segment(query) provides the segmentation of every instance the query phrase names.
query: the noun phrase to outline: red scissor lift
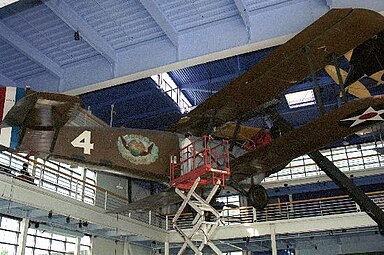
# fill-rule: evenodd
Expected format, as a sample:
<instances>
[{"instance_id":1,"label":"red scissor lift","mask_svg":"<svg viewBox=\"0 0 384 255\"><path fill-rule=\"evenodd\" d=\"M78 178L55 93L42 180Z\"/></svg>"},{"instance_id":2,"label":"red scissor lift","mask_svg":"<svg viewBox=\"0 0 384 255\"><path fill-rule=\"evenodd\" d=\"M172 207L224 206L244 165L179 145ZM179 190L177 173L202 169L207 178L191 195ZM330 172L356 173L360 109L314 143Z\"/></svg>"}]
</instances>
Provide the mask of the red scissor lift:
<instances>
[{"instance_id":1,"label":"red scissor lift","mask_svg":"<svg viewBox=\"0 0 384 255\"><path fill-rule=\"evenodd\" d=\"M211 140L207 135L201 139L193 142L170 156L170 185L175 188L176 193L184 200L172 221L174 229L180 234L185 242L177 254L183 254L188 245L196 254L201 254L205 245L209 245L216 254L222 254L220 250L210 241L210 237L214 234L221 221L219 212L209 204L220 186L224 186L226 179L230 176L229 143L225 140L219 142ZM177 222L182 212L188 203L197 213L192 223L193 227L191 231L187 234L178 226ZM195 191L198 187L212 185L210 193L205 199L198 195ZM207 221L205 217L207 211L214 216L215 221ZM198 247L195 244L196 239L201 241Z\"/></svg>"},{"instance_id":2,"label":"red scissor lift","mask_svg":"<svg viewBox=\"0 0 384 255\"><path fill-rule=\"evenodd\" d=\"M200 139L172 154L170 164L170 184L172 187L176 187L180 189L187 190L191 188L197 178L200 177L200 181L198 186L202 186L210 184L216 185L220 179L221 186L224 186L226 180L230 174L229 155L229 143L225 140L219 142L211 140L209 136L205 136ZM183 169L187 169L187 171L182 172ZM183 153L187 155L183 157Z\"/></svg>"}]
</instances>

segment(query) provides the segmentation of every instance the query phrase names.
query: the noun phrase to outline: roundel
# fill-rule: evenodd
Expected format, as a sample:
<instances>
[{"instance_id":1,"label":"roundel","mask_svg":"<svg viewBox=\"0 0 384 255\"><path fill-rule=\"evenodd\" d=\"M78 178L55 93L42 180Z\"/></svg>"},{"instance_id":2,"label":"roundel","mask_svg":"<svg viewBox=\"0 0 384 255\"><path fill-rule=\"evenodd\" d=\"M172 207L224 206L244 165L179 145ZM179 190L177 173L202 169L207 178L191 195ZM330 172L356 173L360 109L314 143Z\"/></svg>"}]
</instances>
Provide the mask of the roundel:
<instances>
[{"instance_id":1,"label":"roundel","mask_svg":"<svg viewBox=\"0 0 384 255\"><path fill-rule=\"evenodd\" d=\"M351 114L340 120L341 125L345 126L352 127L360 125L369 125L373 124L377 122L384 121L384 107L376 106L374 107L370 107L365 110L361 111L358 111L352 114ZM381 110L377 110L374 108L377 108Z\"/></svg>"}]
</instances>

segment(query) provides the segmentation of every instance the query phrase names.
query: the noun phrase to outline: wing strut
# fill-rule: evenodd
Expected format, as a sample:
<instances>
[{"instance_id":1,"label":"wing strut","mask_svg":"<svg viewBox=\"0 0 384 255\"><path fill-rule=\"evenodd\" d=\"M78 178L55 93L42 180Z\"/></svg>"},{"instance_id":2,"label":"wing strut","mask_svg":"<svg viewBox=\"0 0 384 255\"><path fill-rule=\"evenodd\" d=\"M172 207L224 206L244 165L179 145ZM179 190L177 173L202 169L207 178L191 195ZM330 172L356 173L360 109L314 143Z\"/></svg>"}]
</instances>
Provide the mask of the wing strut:
<instances>
[{"instance_id":1,"label":"wing strut","mask_svg":"<svg viewBox=\"0 0 384 255\"><path fill-rule=\"evenodd\" d=\"M320 115L324 115L325 113L324 105L323 104L322 100L320 87L317 81L316 70L314 66L313 60L313 56L311 50L309 46L306 46L304 49L306 57L307 57L309 67L311 75L313 81L314 89L316 100L318 104L319 112L320 110Z\"/></svg>"},{"instance_id":2,"label":"wing strut","mask_svg":"<svg viewBox=\"0 0 384 255\"><path fill-rule=\"evenodd\" d=\"M345 80L343 80L341 72L337 58L338 57L334 54L332 54L332 61L335 67L336 72L338 81L338 84L341 92L342 98L342 100L343 104L347 102L347 98L345 88Z\"/></svg>"},{"instance_id":3,"label":"wing strut","mask_svg":"<svg viewBox=\"0 0 384 255\"><path fill-rule=\"evenodd\" d=\"M322 170L343 190L348 193L351 198L377 223L379 228L380 233L384 235L384 212L360 189L342 172L327 158L320 153L319 151L315 151L308 154Z\"/></svg>"},{"instance_id":4,"label":"wing strut","mask_svg":"<svg viewBox=\"0 0 384 255\"><path fill-rule=\"evenodd\" d=\"M231 152L233 149L236 143L238 134L240 129L240 122L238 119L236 122L236 125L231 139L230 144L229 151Z\"/></svg>"}]
</instances>

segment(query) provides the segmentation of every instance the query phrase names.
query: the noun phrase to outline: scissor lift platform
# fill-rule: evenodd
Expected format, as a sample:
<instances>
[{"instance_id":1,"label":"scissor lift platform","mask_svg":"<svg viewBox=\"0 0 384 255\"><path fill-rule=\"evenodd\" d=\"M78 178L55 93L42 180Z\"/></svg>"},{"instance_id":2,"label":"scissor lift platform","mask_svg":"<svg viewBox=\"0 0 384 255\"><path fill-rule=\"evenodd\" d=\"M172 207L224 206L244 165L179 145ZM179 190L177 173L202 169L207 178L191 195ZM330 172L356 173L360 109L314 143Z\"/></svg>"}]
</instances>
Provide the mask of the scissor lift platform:
<instances>
[{"instance_id":1,"label":"scissor lift platform","mask_svg":"<svg viewBox=\"0 0 384 255\"><path fill-rule=\"evenodd\" d=\"M208 136L204 136L204 137L196 141L174 153L170 157L170 186L187 190L191 188L197 177L201 177L198 186L202 186L210 184L216 185L218 180L220 180L221 186L224 186L226 179L230 176L229 147L229 143L225 140L219 142L211 140ZM184 151L187 156L181 156Z\"/></svg>"},{"instance_id":2,"label":"scissor lift platform","mask_svg":"<svg viewBox=\"0 0 384 255\"><path fill-rule=\"evenodd\" d=\"M182 149L171 156L171 178L170 185L175 188L176 193L184 200L172 221L174 229L180 234L185 242L177 254L182 255L188 246L197 254L202 254L203 249L207 244L217 254L222 254L218 247L209 240L215 232L221 221L219 212L209 204L220 186L224 186L226 179L230 176L229 157L229 145L227 141L223 141L219 143L214 143L207 137L203 137L203 139L195 142ZM177 224L179 218L188 203L197 213L192 223L193 227L190 234L186 234ZM198 187L210 185L211 191L205 200L195 192ZM198 248L192 240L197 238L200 232L201 242ZM205 218L208 212L214 217L214 221L209 221ZM182 151L188 151L188 157L180 157ZM202 147L202 150L195 150L198 146ZM182 169L189 169L182 174Z\"/></svg>"}]
</instances>

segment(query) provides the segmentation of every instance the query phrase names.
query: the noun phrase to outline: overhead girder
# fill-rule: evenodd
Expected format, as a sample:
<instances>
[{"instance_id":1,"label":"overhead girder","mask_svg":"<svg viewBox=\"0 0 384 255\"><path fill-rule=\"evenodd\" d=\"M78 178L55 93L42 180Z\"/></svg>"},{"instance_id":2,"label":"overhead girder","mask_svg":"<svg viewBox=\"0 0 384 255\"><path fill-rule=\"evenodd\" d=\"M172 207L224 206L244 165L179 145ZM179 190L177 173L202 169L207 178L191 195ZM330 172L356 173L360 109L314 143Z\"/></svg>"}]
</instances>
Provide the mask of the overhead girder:
<instances>
[{"instance_id":1,"label":"overhead girder","mask_svg":"<svg viewBox=\"0 0 384 255\"><path fill-rule=\"evenodd\" d=\"M43 0L44 4L50 9L61 19L70 27L75 31L79 32L81 37L92 47L110 62L111 65L113 65L113 73L115 68L116 62L116 53L115 49L111 46L105 38L104 38L91 26L76 12L64 1L56 0L48 0L50 1Z\"/></svg>"},{"instance_id":2,"label":"overhead girder","mask_svg":"<svg viewBox=\"0 0 384 255\"><path fill-rule=\"evenodd\" d=\"M245 27L248 33L249 40L251 37L251 26L252 26L247 8L245 1L246 0L234 0L235 3L241 17L243 21Z\"/></svg>"},{"instance_id":3,"label":"overhead girder","mask_svg":"<svg viewBox=\"0 0 384 255\"><path fill-rule=\"evenodd\" d=\"M8 43L20 51L24 54L29 58L48 70L49 71L56 76L62 81L63 75L63 70L61 66L48 57L34 46L28 42L11 29L5 24L0 20L0 37L4 39Z\"/></svg>"},{"instance_id":4,"label":"overhead girder","mask_svg":"<svg viewBox=\"0 0 384 255\"><path fill-rule=\"evenodd\" d=\"M167 17L165 15L158 5L154 0L140 0L141 3L155 21L158 25L163 31L171 42L177 48L179 44L178 32Z\"/></svg>"},{"instance_id":5,"label":"overhead girder","mask_svg":"<svg viewBox=\"0 0 384 255\"><path fill-rule=\"evenodd\" d=\"M224 82L228 82L238 77L240 75L237 73L232 73L234 74L230 74L217 77L214 77L209 80L205 80L194 82L183 84L179 87L180 89L185 90L190 90L200 86L207 85L208 81L209 82L212 84Z\"/></svg>"}]
</instances>

